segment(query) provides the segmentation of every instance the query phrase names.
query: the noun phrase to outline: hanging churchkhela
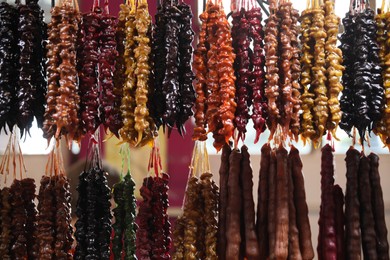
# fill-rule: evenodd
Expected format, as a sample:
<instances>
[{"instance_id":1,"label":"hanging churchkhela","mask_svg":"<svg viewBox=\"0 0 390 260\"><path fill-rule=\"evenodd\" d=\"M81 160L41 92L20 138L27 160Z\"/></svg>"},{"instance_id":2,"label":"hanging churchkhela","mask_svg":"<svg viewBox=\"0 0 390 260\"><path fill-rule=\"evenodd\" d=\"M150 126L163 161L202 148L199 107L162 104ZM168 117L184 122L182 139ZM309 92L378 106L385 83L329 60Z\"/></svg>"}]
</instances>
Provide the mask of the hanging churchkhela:
<instances>
[{"instance_id":1,"label":"hanging churchkhela","mask_svg":"<svg viewBox=\"0 0 390 260\"><path fill-rule=\"evenodd\" d=\"M163 125L168 127L169 133L175 125L182 136L185 133L184 124L193 114L192 107L195 100L195 93L192 86L193 74L191 65L192 59L192 44L194 33L191 27L192 12L190 6L183 2L163 0L159 5L156 16L156 23L154 27L153 36L152 52L154 68L153 69L153 90L151 94L151 98L150 107L152 112L152 116L157 127Z\"/></svg>"},{"instance_id":2,"label":"hanging churchkhela","mask_svg":"<svg viewBox=\"0 0 390 260\"><path fill-rule=\"evenodd\" d=\"M219 151L230 139L233 135L234 127L233 121L236 108L235 95L235 78L233 66L235 55L233 51L230 27L226 15L220 2L216 3L212 0L208 0L205 11L200 16L202 23L197 47L194 54L195 88L197 95L197 99L195 105L195 121L196 125L193 136L193 140L207 140L207 132L212 132L214 139L214 147Z\"/></svg>"},{"instance_id":3,"label":"hanging churchkhela","mask_svg":"<svg viewBox=\"0 0 390 260\"><path fill-rule=\"evenodd\" d=\"M77 243L74 255L74 259L84 259L88 258L99 259L110 259L110 253L111 221L112 216L110 209L111 205L110 201L111 197L111 193L107 183L107 173L103 171L102 164L99 153L99 143L91 145L91 153L87 161L85 169L79 176L79 184L77 188L78 196L76 212L77 218L75 236Z\"/></svg>"},{"instance_id":4,"label":"hanging churchkhela","mask_svg":"<svg viewBox=\"0 0 390 260\"><path fill-rule=\"evenodd\" d=\"M150 115L148 107L149 80L151 67L150 63L151 43L149 32L151 28L151 18L148 11L148 5L146 0L140 0L136 5L135 0L131 0L129 4L121 5L121 10L119 14L119 20L125 23L125 31L126 33L124 59L126 66L126 80L123 89L123 95L121 109L123 121L123 126L120 132L122 139L133 146L142 146L152 141L157 134L155 130L155 125Z\"/></svg>"},{"instance_id":5,"label":"hanging churchkhela","mask_svg":"<svg viewBox=\"0 0 390 260\"><path fill-rule=\"evenodd\" d=\"M272 149L269 144L265 144L262 148L261 164L259 180L257 218L257 236L259 239L259 259L273 258L314 259L314 253L311 239L311 235L302 170L302 163L299 155L299 151L292 145L289 155L286 149L281 146L277 148Z\"/></svg>"},{"instance_id":6,"label":"hanging churchkhela","mask_svg":"<svg viewBox=\"0 0 390 260\"><path fill-rule=\"evenodd\" d=\"M90 12L82 14L82 17L80 25L80 33L77 52L77 62L79 82L78 90L80 97L80 108L79 113L80 117L79 134L82 135L89 134L93 135L99 124L99 116L98 112L99 104L99 92L97 66L99 59L99 34L100 30L99 25L102 10L94 0L94 4Z\"/></svg>"},{"instance_id":7,"label":"hanging churchkhela","mask_svg":"<svg viewBox=\"0 0 390 260\"><path fill-rule=\"evenodd\" d=\"M344 60L343 65L347 68L343 79L343 84L345 89L340 100L342 113L343 111L340 127L350 135L353 127L357 129L362 143L366 138L366 132L370 133L375 128L381 117L384 107L384 92L382 86L382 69L380 65L379 48L375 32L377 28L374 19L375 12L368 5L357 7L355 11L351 9L343 20L345 31L342 35L341 40L341 48L343 52Z\"/></svg>"},{"instance_id":8,"label":"hanging churchkhela","mask_svg":"<svg viewBox=\"0 0 390 260\"><path fill-rule=\"evenodd\" d=\"M53 136L57 139L64 135L70 147L72 140L79 140L78 131L79 122L80 120L78 116L80 97L77 91L76 49L77 35L80 19L80 15L77 9L73 5L72 1L67 0L62 2L61 6L54 6L51 11L52 16L51 21L48 26L47 64L48 91L46 96L47 104L45 112L45 119L43 127L44 137L50 140Z\"/></svg>"},{"instance_id":9,"label":"hanging churchkhela","mask_svg":"<svg viewBox=\"0 0 390 260\"><path fill-rule=\"evenodd\" d=\"M69 259L71 256L71 248L73 240L70 211L71 206L70 203L69 182L64 172L59 143L58 142L49 157L46 169L46 174L42 177L38 197L38 204L36 208L34 201L36 197L36 187L34 179L22 177L27 174L23 158L18 141L14 133L12 134L1 164L0 171L5 178L5 184L7 181L7 177L10 173L10 169L13 169L13 181L10 187L4 187L1 191L1 212L0 256L4 259ZM17 167L19 169L20 181L16 177ZM17 155L19 164L15 161ZM9 164L13 161L12 166Z\"/></svg>"},{"instance_id":10,"label":"hanging churchkhela","mask_svg":"<svg viewBox=\"0 0 390 260\"><path fill-rule=\"evenodd\" d=\"M36 0L28 0L24 5L19 1L16 2L16 7L10 5L5 2L1 3L0 8L2 29L1 30L2 39L0 45L0 50L2 54L0 61L0 71L1 75L0 90L0 107L2 108L0 114L0 129L6 130L7 125L10 132L16 123L21 131L22 136L30 130L34 117L37 121L37 125L41 128L43 124L43 119L46 89L46 83L44 75L45 54L44 50L45 46L46 26L43 20L43 12L38 4ZM13 110L15 116L10 116Z\"/></svg>"},{"instance_id":11,"label":"hanging churchkhela","mask_svg":"<svg viewBox=\"0 0 390 260\"><path fill-rule=\"evenodd\" d=\"M35 257L39 259L67 259L72 257L71 252L73 241L73 229L71 225L71 211L69 185L69 181L65 174L59 142L57 142L55 147L49 158L46 175L42 177L38 197L38 208L36 231L36 241L34 245Z\"/></svg>"},{"instance_id":12,"label":"hanging churchkhela","mask_svg":"<svg viewBox=\"0 0 390 260\"><path fill-rule=\"evenodd\" d=\"M320 143L323 135L328 131L336 138L336 130L341 118L340 105L338 99L339 94L343 88L340 81L344 68L341 64L343 60L342 53L340 49L336 47L339 24L339 18L335 15L334 6L334 2L326 0L323 6L319 6L317 1L312 2L301 15L301 33L302 51L301 62L302 66L301 83L303 88L302 101L302 111L301 132L303 140L312 140L317 147Z\"/></svg>"},{"instance_id":13,"label":"hanging churchkhela","mask_svg":"<svg viewBox=\"0 0 390 260\"><path fill-rule=\"evenodd\" d=\"M109 13L109 1L105 0L103 11L100 21L100 25L99 52L100 52L98 65L99 71L99 82L101 93L100 120L106 130L109 129L115 136L119 138L119 131L122 126L122 123L120 115L120 107L122 95L119 91L115 91L114 79L116 60L117 55L118 57L116 37L115 39L116 29L115 27L117 22L115 17Z\"/></svg>"},{"instance_id":14,"label":"hanging churchkhela","mask_svg":"<svg viewBox=\"0 0 390 260\"><path fill-rule=\"evenodd\" d=\"M46 82L44 74L45 54L44 50L46 33L46 25L43 20L43 11L38 4L36 0L28 0L24 6L17 0L17 7L19 15L18 27L18 41L19 51L18 55L19 61L17 66L19 76L17 85L16 97L18 104L14 107L18 109L17 124L20 129L22 135L31 128L34 117L37 119L38 127L42 127L44 118L44 109L46 89Z\"/></svg>"},{"instance_id":15,"label":"hanging churchkhela","mask_svg":"<svg viewBox=\"0 0 390 260\"><path fill-rule=\"evenodd\" d=\"M150 155L148 171L152 169L151 173L155 175L144 178L140 193L143 199L140 203L137 217L139 225L137 232L136 251L138 256L143 259L170 259L171 239L171 225L168 217L167 210L169 206L168 193L169 186L168 188L169 174L160 171L162 167L159 150L155 142Z\"/></svg>"},{"instance_id":16,"label":"hanging churchkhela","mask_svg":"<svg viewBox=\"0 0 390 260\"><path fill-rule=\"evenodd\" d=\"M225 146L223 150L222 164L220 170L221 177L220 182L220 207L222 211L220 212L218 228L218 251L219 257L226 259L235 259L242 254L249 259L259 259L261 254L267 255L267 252L260 252L256 234L255 221L255 214L252 195L252 179L249 161L249 155L245 146L242 148L242 152L237 149L230 151L230 147ZM239 251L242 245L245 245L243 252ZM240 194L242 196L236 196L232 194ZM262 237L262 241L265 242L264 237ZM243 211L244 215L239 214ZM245 223L243 226L241 223Z\"/></svg>"},{"instance_id":17,"label":"hanging churchkhela","mask_svg":"<svg viewBox=\"0 0 390 260\"><path fill-rule=\"evenodd\" d=\"M368 156L364 156L364 152L360 153L351 147L347 152L345 161L346 161L347 170L346 174L347 180L345 199L345 232L346 254L353 258L361 258L361 248L363 248L363 254L364 258L389 259L389 246L387 238L387 228L385 223L383 197L379 173L379 157L372 153Z\"/></svg>"},{"instance_id":18,"label":"hanging churchkhela","mask_svg":"<svg viewBox=\"0 0 390 260\"><path fill-rule=\"evenodd\" d=\"M339 250L343 251L344 245L343 233L339 233L336 231L343 231L336 229L338 222L342 222L344 218L343 212L341 209L341 216L336 216L337 209L336 208L336 202L343 199L343 194L341 189L341 197L335 197L336 193L335 190L339 188L339 186L334 184L334 173L333 154L332 147L328 144L322 148L321 165L321 200L320 215L318 223L319 223L319 230L317 251L319 259L331 259L329 258L337 259Z\"/></svg>"},{"instance_id":19,"label":"hanging churchkhela","mask_svg":"<svg viewBox=\"0 0 390 260\"><path fill-rule=\"evenodd\" d=\"M119 138L119 130L122 126L122 121L119 110L122 96L121 85L119 90L115 85L116 67L116 60L118 55L116 37L116 17L109 15L108 1L105 1L104 8L100 8L98 2L95 0L91 11L82 15L80 35L78 40L77 63L79 82L80 108L79 113L80 119L79 134L80 138L86 134L93 135L101 123L107 129Z\"/></svg>"},{"instance_id":20,"label":"hanging churchkhela","mask_svg":"<svg viewBox=\"0 0 390 260\"><path fill-rule=\"evenodd\" d=\"M389 27L390 23L389 16L389 12L384 12L384 5L382 8L378 9L378 13L375 19L377 27L376 34L377 38L376 39L380 48L379 52L379 56L382 69L383 85L384 89L385 103L385 108L382 114L381 120L377 123L376 128L373 129L374 133L378 135L386 146L390 147L390 97L389 93L390 89L390 83L389 79L390 75L388 72L389 68L389 65L387 61L389 58L387 50L388 48L388 38L387 34Z\"/></svg>"},{"instance_id":21,"label":"hanging churchkhela","mask_svg":"<svg viewBox=\"0 0 390 260\"><path fill-rule=\"evenodd\" d=\"M0 131L4 129L7 133L6 126L11 131L16 123L16 118L11 116L12 110L16 108L16 105L14 101L16 93L17 73L18 56L17 39L17 23L12 22L18 20L18 15L16 7L5 2L0 2L0 22L2 25L0 29L1 36L0 45L0 88Z\"/></svg>"},{"instance_id":22,"label":"hanging churchkhela","mask_svg":"<svg viewBox=\"0 0 390 260\"><path fill-rule=\"evenodd\" d=\"M10 137L6 150L1 161L0 172L3 177L2 181L7 185L7 178L12 172L12 184L8 187L3 187L0 191L1 198L0 225L0 256L4 259L26 259L35 255L33 245L36 238L35 228L36 212L34 201L35 197L35 180L31 178L26 178L26 170L18 140L15 133L16 125ZM19 179L17 179L17 171L19 171Z\"/></svg>"},{"instance_id":23,"label":"hanging churchkhela","mask_svg":"<svg viewBox=\"0 0 390 260\"><path fill-rule=\"evenodd\" d=\"M178 217L173 233L174 238L173 243L175 249L171 259L216 259L217 255L218 201L218 188L213 180L213 176L210 172L210 168L206 146L204 142L197 141L195 144L190 168L190 172L183 204L183 213Z\"/></svg>"},{"instance_id":24,"label":"hanging churchkhela","mask_svg":"<svg viewBox=\"0 0 390 260\"><path fill-rule=\"evenodd\" d=\"M232 25L232 37L234 50L236 54L234 65L236 80L236 99L237 107L234 120L235 126L238 132L238 139L245 140L246 126L251 117L256 131L255 144L258 140L260 135L265 129L265 123L267 110L267 106L264 94L264 85L265 77L264 66L263 37L263 29L261 24L262 18L261 9L253 4L250 8L245 8L243 2L241 6L233 0L234 7L237 9L232 10ZM250 113L250 107L253 106L251 116ZM253 43L253 48L250 47L251 40Z\"/></svg>"},{"instance_id":25,"label":"hanging churchkhela","mask_svg":"<svg viewBox=\"0 0 390 260\"><path fill-rule=\"evenodd\" d=\"M297 25L299 13L292 6L291 1L286 1L279 3L273 0L270 4L270 15L265 24L265 36L264 41L266 77L265 95L268 101L268 113L267 124L270 131L270 139L272 139L279 126L282 134L281 136L284 141L289 136L296 140L299 132L300 90L299 78L300 70L300 60L299 62L300 51L298 48L298 32Z\"/></svg>"},{"instance_id":26,"label":"hanging churchkhela","mask_svg":"<svg viewBox=\"0 0 390 260\"><path fill-rule=\"evenodd\" d=\"M135 222L136 210L136 199L134 195L135 188L135 184L128 168L126 175L121 177L121 181L115 184L113 188L113 197L117 206L113 210L115 221L112 226L114 234L111 241L112 245L111 251L115 259L122 259L122 255L126 259L137 259L135 254L136 252L136 231L138 226ZM129 156L129 151L126 147L127 152L124 153L127 158L127 166L130 167ZM122 149L126 149L123 146Z\"/></svg>"}]
</instances>

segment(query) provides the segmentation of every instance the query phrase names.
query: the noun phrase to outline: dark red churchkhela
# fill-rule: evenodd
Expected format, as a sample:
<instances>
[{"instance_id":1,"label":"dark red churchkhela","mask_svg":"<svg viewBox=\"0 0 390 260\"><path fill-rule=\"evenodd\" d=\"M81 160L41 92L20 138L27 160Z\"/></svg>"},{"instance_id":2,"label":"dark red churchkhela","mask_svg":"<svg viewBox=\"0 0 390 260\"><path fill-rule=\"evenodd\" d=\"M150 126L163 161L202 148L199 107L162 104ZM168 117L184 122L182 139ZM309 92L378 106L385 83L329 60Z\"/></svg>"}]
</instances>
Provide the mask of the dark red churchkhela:
<instances>
[{"instance_id":1,"label":"dark red churchkhela","mask_svg":"<svg viewBox=\"0 0 390 260\"><path fill-rule=\"evenodd\" d=\"M226 229L227 221L226 223L227 213L228 189L229 162L230 152L231 154L231 149L229 145L225 144L222 151L221 159L221 163L219 171L220 181L220 188L219 203L218 225L217 240L218 238L217 247L217 251L219 259L225 259L226 251Z\"/></svg>"},{"instance_id":2,"label":"dark red churchkhela","mask_svg":"<svg viewBox=\"0 0 390 260\"><path fill-rule=\"evenodd\" d=\"M170 230L170 223L168 219L167 210L169 204L167 192L168 190L168 181L169 177L167 173L162 173L162 177L149 177L144 179L143 185L140 190L143 200L140 204L139 212L137 216L139 222L139 228L137 231L137 242L136 240L137 248L136 247L137 253L142 259L170 259L170 255L169 253L171 245Z\"/></svg>"},{"instance_id":3,"label":"dark red churchkhela","mask_svg":"<svg viewBox=\"0 0 390 260\"><path fill-rule=\"evenodd\" d=\"M261 157L259 177L258 197L257 212L257 220L256 224L258 241L259 245L259 253L260 251L259 259L265 259L268 255L269 250L268 245L268 230L267 226L268 220L268 174L270 166L271 158L271 147L268 143L263 145L261 149Z\"/></svg>"},{"instance_id":4,"label":"dark red churchkhela","mask_svg":"<svg viewBox=\"0 0 390 260\"><path fill-rule=\"evenodd\" d=\"M249 80L251 63L250 56L252 56L252 51L250 48L250 40L249 35L250 25L245 15L245 8L240 8L242 9L234 11L232 15L233 19L232 35L233 45L236 55L234 66L236 78L235 85L236 83L236 99L237 107L234 120L235 126L238 132L238 139L245 140L246 126L249 119L249 108L252 102L251 92L249 86Z\"/></svg>"},{"instance_id":5,"label":"dark red churchkhela","mask_svg":"<svg viewBox=\"0 0 390 260\"><path fill-rule=\"evenodd\" d=\"M110 130L115 136L119 137L119 130L122 125L120 113L120 104L118 103L119 97L115 96L117 94L114 90L114 78L116 58L118 54L117 50L116 33L115 27L117 22L115 17L109 14L108 1L106 0L103 14L101 16L100 23L99 52L100 52L99 59L99 81L101 92L101 96L100 119L105 128Z\"/></svg>"},{"instance_id":6,"label":"dark red churchkhela","mask_svg":"<svg viewBox=\"0 0 390 260\"><path fill-rule=\"evenodd\" d=\"M82 15L82 19L79 40L79 44L77 56L77 62L79 81L80 109L79 114L81 119L80 122L80 128L81 134L94 134L95 131L99 124L99 116L98 112L99 102L97 66L99 59L98 46L99 48L99 37L100 33L99 22L101 18L101 9L98 7L94 7L92 11Z\"/></svg>"},{"instance_id":7,"label":"dark red churchkhela","mask_svg":"<svg viewBox=\"0 0 390 260\"><path fill-rule=\"evenodd\" d=\"M361 259L361 244L360 221L359 207L358 184L358 173L359 167L360 155L358 151L351 147L347 152L345 161L347 170L346 174L347 184L346 182L345 203L345 224L346 222L345 230L346 252L350 259Z\"/></svg>"},{"instance_id":8,"label":"dark red churchkhela","mask_svg":"<svg viewBox=\"0 0 390 260\"><path fill-rule=\"evenodd\" d=\"M242 239L240 230L241 216L240 212L241 212L242 203L240 193L241 195L240 178L240 164L242 157L241 151L235 149L230 153L229 162L228 193L227 207L226 211L227 215L226 222L226 241L227 239L226 248L226 259L229 260L238 259L240 254L240 247Z\"/></svg>"},{"instance_id":9,"label":"dark red churchkhela","mask_svg":"<svg viewBox=\"0 0 390 260\"><path fill-rule=\"evenodd\" d=\"M369 176L370 172L370 162L368 158L363 153L360 159L358 177L359 189L358 193L360 202L360 219L361 227L362 243L363 253L364 259L377 259L376 238L375 225L371 199L371 188Z\"/></svg>"},{"instance_id":10,"label":"dark red churchkhela","mask_svg":"<svg viewBox=\"0 0 390 260\"><path fill-rule=\"evenodd\" d=\"M318 222L320 231L319 231L317 252L320 260L331 259L336 259L337 253L336 231L335 228L335 206L333 192L334 178L334 174L333 155L332 148L328 143L322 148L321 165L321 204L320 217Z\"/></svg>"},{"instance_id":11,"label":"dark red churchkhela","mask_svg":"<svg viewBox=\"0 0 390 260\"><path fill-rule=\"evenodd\" d=\"M250 26L249 31L250 38L253 42L253 53L251 59L252 71L249 79L250 89L252 93L253 101L252 115L251 116L256 132L255 144L259 139L260 135L265 129L265 124L267 117L267 109L268 111L267 103L264 92L265 77L265 73L264 68L265 62L263 41L264 35L263 28L261 23L262 21L262 16L261 9L257 7L253 7L252 9L248 10L245 14Z\"/></svg>"},{"instance_id":12,"label":"dark red churchkhela","mask_svg":"<svg viewBox=\"0 0 390 260\"><path fill-rule=\"evenodd\" d=\"M371 153L368 157L370 161L370 175L371 193L371 197L373 213L375 221L375 226L377 241L376 243L378 259L389 259L389 245L387 237L387 229L385 220L384 209L383 194L380 182L379 167L379 159L378 155Z\"/></svg>"}]
</instances>

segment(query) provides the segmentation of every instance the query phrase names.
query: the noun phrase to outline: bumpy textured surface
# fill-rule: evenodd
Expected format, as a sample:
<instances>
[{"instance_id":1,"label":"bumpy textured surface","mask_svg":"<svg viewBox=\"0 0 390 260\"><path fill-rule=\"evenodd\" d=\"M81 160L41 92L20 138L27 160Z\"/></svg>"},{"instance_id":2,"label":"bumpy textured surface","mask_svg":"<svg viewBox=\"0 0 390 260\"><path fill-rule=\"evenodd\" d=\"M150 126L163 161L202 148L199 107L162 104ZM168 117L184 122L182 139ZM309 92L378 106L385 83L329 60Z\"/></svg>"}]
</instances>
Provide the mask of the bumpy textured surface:
<instances>
[{"instance_id":1,"label":"bumpy textured surface","mask_svg":"<svg viewBox=\"0 0 390 260\"><path fill-rule=\"evenodd\" d=\"M265 74L264 67L265 63L264 50L264 42L263 44L264 34L262 24L262 14L260 8L253 8L245 12L245 14L250 25L249 32L250 38L253 42L253 53L251 59L252 71L249 79L250 89L251 90L253 99L252 104L253 105L251 118L253 122L256 132L255 143L259 140L260 134L264 131L266 127L265 123L267 119L267 114L268 110L267 101L265 97L264 91L265 83Z\"/></svg>"},{"instance_id":2,"label":"bumpy textured surface","mask_svg":"<svg viewBox=\"0 0 390 260\"><path fill-rule=\"evenodd\" d=\"M18 18L18 14L16 8L3 1L0 5L0 22L2 25L0 29L1 40L0 41L0 74L1 78L0 83L0 131L4 129L6 131L7 125L11 132L13 127L16 123L16 118L11 116L10 117L10 112L17 107L16 106L15 98L16 92L17 75L18 52L16 35L17 27L15 22Z\"/></svg>"},{"instance_id":3,"label":"bumpy textured surface","mask_svg":"<svg viewBox=\"0 0 390 260\"><path fill-rule=\"evenodd\" d=\"M360 136L362 142L365 138L366 131L370 132L376 125L380 119L384 108L384 92L381 86L382 82L382 70L380 66L379 47L376 41L376 26L374 22L374 10L367 8L362 12L354 16L349 13L343 21L346 30L341 39L342 43L341 48L344 55L344 65L346 69L343 81L345 88L340 101L343 114L341 120L340 127L350 135L352 127L356 127Z\"/></svg>"},{"instance_id":4,"label":"bumpy textured surface","mask_svg":"<svg viewBox=\"0 0 390 260\"><path fill-rule=\"evenodd\" d=\"M99 59L99 53L98 53L100 29L99 22L101 18L101 8L94 8L93 12L83 14L82 19L78 44L77 62L79 82L80 108L79 114L80 116L80 124L79 131L83 134L94 134L99 124L99 116L98 112L99 104L98 78L97 71L97 66Z\"/></svg>"},{"instance_id":5,"label":"bumpy textured surface","mask_svg":"<svg viewBox=\"0 0 390 260\"><path fill-rule=\"evenodd\" d=\"M76 230L75 235L77 243L74 259L110 259L110 253L111 221L112 216L110 210L111 205L110 201L111 195L110 190L107 184L106 173L97 166L96 166L85 172L81 173L79 180L81 180L78 187L79 197L76 212L78 219L76 223Z\"/></svg>"},{"instance_id":6,"label":"bumpy textured surface","mask_svg":"<svg viewBox=\"0 0 390 260\"><path fill-rule=\"evenodd\" d=\"M22 135L29 131L32 125L32 122L35 116L40 128L43 124L43 119L45 99L46 89L46 82L44 76L44 52L45 44L44 39L46 31L46 26L43 21L43 12L36 1L27 1L26 5L18 4L17 6L19 15L18 24L18 41L19 53L18 70L19 76L17 86L18 84L16 95L18 113L17 120L17 124L21 131Z\"/></svg>"}]
</instances>

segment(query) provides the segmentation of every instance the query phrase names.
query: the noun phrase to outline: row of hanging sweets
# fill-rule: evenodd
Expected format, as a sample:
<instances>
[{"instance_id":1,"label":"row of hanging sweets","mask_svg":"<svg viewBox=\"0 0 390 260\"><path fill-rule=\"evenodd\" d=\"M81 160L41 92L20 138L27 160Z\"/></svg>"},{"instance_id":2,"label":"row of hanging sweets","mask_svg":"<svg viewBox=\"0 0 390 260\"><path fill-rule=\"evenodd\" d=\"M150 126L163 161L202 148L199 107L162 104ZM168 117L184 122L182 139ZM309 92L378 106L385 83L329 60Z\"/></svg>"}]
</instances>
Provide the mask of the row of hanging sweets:
<instances>
[{"instance_id":1,"label":"row of hanging sweets","mask_svg":"<svg viewBox=\"0 0 390 260\"><path fill-rule=\"evenodd\" d=\"M100 125L131 146L139 147L152 142L161 126L170 133L174 129L185 134L185 123L194 115L195 121L193 140L206 140L209 132L213 135L215 148L219 150L232 139L245 141L247 123L251 119L256 132L256 140L268 127L271 141L276 132L278 142L302 139L312 141L317 148L327 132L337 139L336 131L339 126L354 138L357 129L362 143L372 131L387 145L390 131L389 115L387 34L389 19L385 0L377 15L365 1L352 1L348 12L343 20L344 30L340 37L341 45L337 46L340 19L336 16L333 1L309 1L301 16L290 1L269 1L269 18L263 21L261 9L254 0L232 1L232 27L220 1L207 1L204 12L199 15L201 24L195 51L192 47L194 36L191 23L193 17L190 6L181 1L162 1L158 6L154 25L149 14L147 0L131 0L122 5L117 18L110 13L107 0L101 5L95 0L91 11L83 14L79 12L76 1L62 0L51 11L51 20L47 27L43 20L43 13L36 1L29 0L24 4L19 2L14 6L2 1L0 5L1 21L0 64L0 128L5 131L17 125L23 135L30 130L34 117L48 139L65 137L69 144L74 140L79 142L85 136L93 135Z\"/></svg>"},{"instance_id":2,"label":"row of hanging sweets","mask_svg":"<svg viewBox=\"0 0 390 260\"><path fill-rule=\"evenodd\" d=\"M4 2L0 3L1 34L0 53L0 127L5 130L19 128L23 135L29 132L34 117L49 141L54 136L56 144L49 158L46 175L41 180L37 208L31 203L35 196L35 185L32 179L23 178L23 162L20 158L21 180L17 180L14 167L14 184L1 190L2 207L0 255L6 258L56 259L67 258L84 259L137 258L164 259L170 259L171 228L167 213L168 203L168 175L161 172L161 162L156 144L157 131L161 126L169 132L176 127L181 135L185 133L184 123L193 115L195 119L193 139L196 140L183 210L174 231L175 259L195 259L218 256L222 259L298 258L314 259L302 174L298 151L292 147L289 156L283 145L290 140L310 140L319 147L323 135L327 132L335 138L338 125L352 136L357 128L362 144L369 132L377 133L386 145L389 134L386 72L388 14L384 5L378 15L363 1L354 1L343 23L344 27L340 47L336 46L340 20L334 13L334 1L308 1L307 9L300 16L289 1L270 1L269 16L263 23L261 10L254 1L232 1L232 28L220 1L207 1L204 12L200 16L201 24L197 46L193 51L192 11L184 2L164 1L159 5L153 27L146 0L131 0L122 5L118 18L110 15L107 0L102 8L96 0L91 11L81 15L75 1L63 0L51 10L52 18L47 27L43 22L43 14L36 1L17 2L16 7ZM323 182L318 255L320 259L342 258L343 248L351 255L359 256L362 243L364 255L373 254L388 257L387 232L383 214L384 209L375 156L369 159L362 154L355 154L347 182L345 216L351 222L340 222L344 207L337 203L343 196L333 179L331 146L323 147ZM134 184L128 168L122 179L114 188L113 195L117 206L114 210L115 222L111 225L110 190L101 164L99 130L100 125L134 148L153 143L149 166L150 175L144 179L140 192L143 199L139 206L136 225ZM70 224L69 185L63 169L59 141L63 136L69 145L85 136L94 136L85 170L79 177L76 231L74 235L77 245L72 254L72 228ZM246 126L250 118L253 122L257 141L261 133L268 127L275 149L265 143L262 154L261 187L256 220L253 202L250 162L247 148L238 149L238 140L245 140ZM212 133L216 150L224 148L220 173L220 192L212 179L205 144L208 133ZM20 148L14 134L0 169L4 177L10 174L9 166L17 163L15 151ZM365 173L361 183L355 178L360 171ZM226 145L233 139L234 149ZM114 235L110 248L112 228Z\"/></svg>"},{"instance_id":3,"label":"row of hanging sweets","mask_svg":"<svg viewBox=\"0 0 390 260\"><path fill-rule=\"evenodd\" d=\"M14 179L10 187L3 187L0 191L0 256L4 259L251 259L311 259L315 258L303 172L303 165L298 151L293 145L289 151L281 145L277 146L267 143L261 148L257 209L253 195L253 173L248 148L244 145L240 148L227 145L223 147L219 172L219 188L213 179L205 142L195 142L182 211L172 229L168 214L168 186L169 176L161 171L161 161L158 148L153 146L148 167L149 174L143 181L140 190L141 199L136 212L135 184L130 173L129 146L121 147L122 163L121 180L110 189L107 184L107 173L103 171L99 149L99 142L92 144L84 170L79 176L77 205L75 213L77 220L72 227L69 181L64 172L60 147L58 142L50 156L37 196L34 179L26 178L26 171L16 135L12 135L11 141L0 167L3 176L7 177L13 169ZM346 259L346 254L355 259L361 259L362 255L368 259L389 259L389 248L384 203L379 171L379 157L372 153L367 156L351 147L346 154L346 191L334 182L334 157L331 145L327 144L322 148L321 163L321 199L317 253L318 259ZM111 196L115 200L116 207L111 211ZM15 177L19 160L20 180ZM36 196L39 204L33 203Z\"/></svg>"}]
</instances>

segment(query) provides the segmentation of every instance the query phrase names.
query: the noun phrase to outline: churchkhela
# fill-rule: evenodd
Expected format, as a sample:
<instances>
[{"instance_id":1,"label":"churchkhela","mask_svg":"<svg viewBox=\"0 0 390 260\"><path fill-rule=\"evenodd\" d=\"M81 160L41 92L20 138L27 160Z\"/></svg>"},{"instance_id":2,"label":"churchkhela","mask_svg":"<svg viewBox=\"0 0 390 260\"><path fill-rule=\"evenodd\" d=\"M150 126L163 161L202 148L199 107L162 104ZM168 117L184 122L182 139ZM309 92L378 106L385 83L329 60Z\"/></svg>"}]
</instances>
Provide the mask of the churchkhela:
<instances>
[{"instance_id":1,"label":"churchkhela","mask_svg":"<svg viewBox=\"0 0 390 260\"><path fill-rule=\"evenodd\" d=\"M390 148L388 60L390 20L386 1L377 13L366 1L352 1L341 25L333 0L310 0L300 15L290 0L232 0L230 9L219 0L207 0L199 13L200 25L199 32L193 29L193 14L189 3L176 0L158 0L154 25L147 0L128 0L122 4L117 17L110 12L108 0L94 0L88 13L80 13L77 1L63 0L53 4L49 25L43 23L43 12L36 0L0 4L0 129L11 136L0 165L0 173L4 184L0 191L0 259L315 259L306 195L303 162L294 142L300 140L321 149L321 168L317 171L320 178L321 204L319 208L317 251L318 259L389 259L385 206L379 171L379 156L368 152L366 146L375 133ZM170 219L168 185L178 175L163 173L157 138L161 127L173 140L175 130L182 136L190 131L195 144L181 212L176 219ZM126 148L128 161L130 148L152 146L149 162L141 187L137 206L136 175L131 175L129 161L118 183L110 190L102 163L103 131ZM48 142L56 142L37 191L34 178L27 178L18 138L30 135L34 118ZM69 180L66 176L59 143L64 140L68 147L84 143L89 138L87 161L79 179L74 239L71 216ZM358 132L362 152L352 147L346 153L346 188L336 185L333 141L338 141L338 126L355 140ZM247 141L254 137L255 144L269 132L268 142L254 148L261 151L257 196L253 196L254 177L251 162L256 157ZM211 170L206 144L211 132L215 150L220 153L219 186ZM336 46L341 26L340 44ZM111 196L115 205L111 211ZM247 128L252 122L254 131ZM191 46L196 37L196 47Z\"/></svg>"}]
</instances>

